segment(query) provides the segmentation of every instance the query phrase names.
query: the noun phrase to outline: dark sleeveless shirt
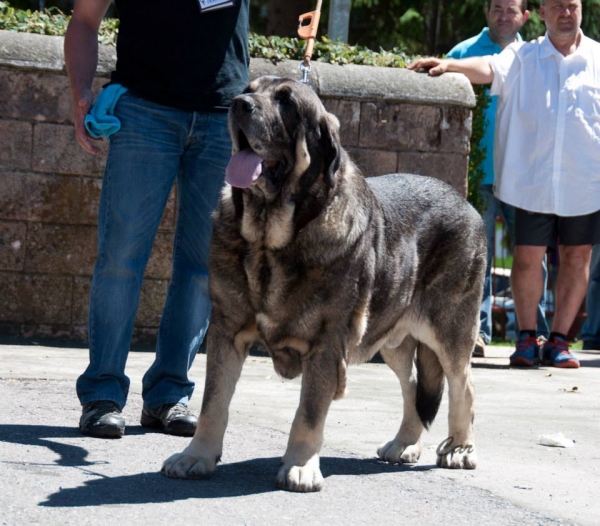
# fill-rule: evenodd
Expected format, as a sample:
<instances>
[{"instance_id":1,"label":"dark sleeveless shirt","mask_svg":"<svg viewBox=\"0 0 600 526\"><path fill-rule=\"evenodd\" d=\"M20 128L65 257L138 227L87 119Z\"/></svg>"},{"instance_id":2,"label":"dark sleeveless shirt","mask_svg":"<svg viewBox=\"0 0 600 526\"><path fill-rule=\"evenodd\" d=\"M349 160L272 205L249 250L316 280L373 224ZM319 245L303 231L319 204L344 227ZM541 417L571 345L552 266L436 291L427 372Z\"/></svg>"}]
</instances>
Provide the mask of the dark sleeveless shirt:
<instances>
[{"instance_id":1,"label":"dark sleeveless shirt","mask_svg":"<svg viewBox=\"0 0 600 526\"><path fill-rule=\"evenodd\" d=\"M213 11L201 13L198 0L115 0L120 22L117 43L117 60L116 69L111 76L111 82L120 83L142 98L168 106L193 111L204 111L228 107L233 97L241 93L249 81L248 26L249 0L235 0L234 6Z\"/></svg>"}]
</instances>

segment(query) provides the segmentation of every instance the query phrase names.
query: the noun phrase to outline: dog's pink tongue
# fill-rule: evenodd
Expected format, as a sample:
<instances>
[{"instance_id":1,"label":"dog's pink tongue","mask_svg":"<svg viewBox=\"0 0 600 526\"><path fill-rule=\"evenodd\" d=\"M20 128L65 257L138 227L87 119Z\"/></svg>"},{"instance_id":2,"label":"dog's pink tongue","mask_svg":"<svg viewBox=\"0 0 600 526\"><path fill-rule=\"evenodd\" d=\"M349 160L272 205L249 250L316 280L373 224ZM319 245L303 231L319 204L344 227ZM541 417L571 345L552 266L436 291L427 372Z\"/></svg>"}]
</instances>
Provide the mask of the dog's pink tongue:
<instances>
[{"instance_id":1,"label":"dog's pink tongue","mask_svg":"<svg viewBox=\"0 0 600 526\"><path fill-rule=\"evenodd\" d=\"M239 152L232 157L226 169L225 181L232 186L240 188L247 188L260 177L262 170L261 159L252 149L248 148Z\"/></svg>"}]
</instances>

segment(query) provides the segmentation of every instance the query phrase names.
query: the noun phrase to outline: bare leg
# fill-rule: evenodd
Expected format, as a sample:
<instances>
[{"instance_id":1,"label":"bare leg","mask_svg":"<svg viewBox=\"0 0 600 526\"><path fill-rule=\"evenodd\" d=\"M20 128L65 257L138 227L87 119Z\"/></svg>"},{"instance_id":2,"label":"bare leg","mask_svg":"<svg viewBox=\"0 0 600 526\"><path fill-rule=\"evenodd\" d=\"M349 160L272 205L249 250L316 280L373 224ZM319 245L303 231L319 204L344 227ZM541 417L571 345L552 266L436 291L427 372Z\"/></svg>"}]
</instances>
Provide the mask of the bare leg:
<instances>
[{"instance_id":1,"label":"bare leg","mask_svg":"<svg viewBox=\"0 0 600 526\"><path fill-rule=\"evenodd\" d=\"M585 296L589 279L589 274L592 245L568 246L560 245L559 250L560 261L556 285L556 305L555 314L552 325L552 331L561 333L566 335L569 331L581 306Z\"/></svg>"},{"instance_id":2,"label":"bare leg","mask_svg":"<svg viewBox=\"0 0 600 526\"><path fill-rule=\"evenodd\" d=\"M524 330L534 330L537 326L537 306L542 295L544 286L542 267L543 258L547 247L516 245L514 253L514 258L511 273L511 288L519 327Z\"/></svg>"}]
</instances>

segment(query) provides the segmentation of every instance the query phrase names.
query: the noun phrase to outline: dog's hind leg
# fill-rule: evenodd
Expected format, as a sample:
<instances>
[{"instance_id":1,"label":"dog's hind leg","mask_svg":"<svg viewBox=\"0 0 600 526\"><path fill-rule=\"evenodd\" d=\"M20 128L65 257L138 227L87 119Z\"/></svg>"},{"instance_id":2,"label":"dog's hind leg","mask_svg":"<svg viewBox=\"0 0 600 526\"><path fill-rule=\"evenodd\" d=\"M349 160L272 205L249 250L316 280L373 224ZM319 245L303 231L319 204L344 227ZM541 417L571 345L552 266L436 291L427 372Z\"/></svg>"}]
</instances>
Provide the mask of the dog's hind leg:
<instances>
[{"instance_id":1,"label":"dog's hind leg","mask_svg":"<svg viewBox=\"0 0 600 526\"><path fill-rule=\"evenodd\" d=\"M222 453L223 439L228 420L229 406L247 354L249 346L257 332L253 329L239 331L234 339L230 336L231 332L213 316L207 337L207 361L205 387L200 417L196 431L190 444L180 453L173 455L164 462L162 472L172 478L206 478L213 473Z\"/></svg>"},{"instance_id":2,"label":"dog's hind leg","mask_svg":"<svg viewBox=\"0 0 600 526\"><path fill-rule=\"evenodd\" d=\"M474 388L471 371L470 358L472 347L469 343L463 352L454 354L454 359L450 359L447 353L442 354L440 361L448 381L449 399L449 413L448 417L449 433L448 438L441 443L437 451L437 465L446 468L452 468L475 469L477 462L477 457L475 449L473 428L474 412Z\"/></svg>"},{"instance_id":3,"label":"dog's hind leg","mask_svg":"<svg viewBox=\"0 0 600 526\"><path fill-rule=\"evenodd\" d=\"M390 349L385 347L380 351L385 362L396 374L399 379L402 391L403 401L403 416L399 431L394 439L384 444L378 449L377 454L382 460L392 463L416 463L420 456L422 448L421 437L424 427L417 411L417 383L416 370L414 366L414 359L417 342L412 336L407 336L398 347Z\"/></svg>"},{"instance_id":4,"label":"dog's hind leg","mask_svg":"<svg viewBox=\"0 0 600 526\"><path fill-rule=\"evenodd\" d=\"M340 359L332 349L320 347L314 350L303 360L302 385L299 405L292 426L286 451L282 459L282 465L277 476L277 486L282 489L300 492L320 491L324 485L319 463L319 454L323 441L323 434L326 417L331 403L338 389L340 382L345 384L345 379L340 379L339 375L345 375L345 367L341 366Z\"/></svg>"}]
</instances>

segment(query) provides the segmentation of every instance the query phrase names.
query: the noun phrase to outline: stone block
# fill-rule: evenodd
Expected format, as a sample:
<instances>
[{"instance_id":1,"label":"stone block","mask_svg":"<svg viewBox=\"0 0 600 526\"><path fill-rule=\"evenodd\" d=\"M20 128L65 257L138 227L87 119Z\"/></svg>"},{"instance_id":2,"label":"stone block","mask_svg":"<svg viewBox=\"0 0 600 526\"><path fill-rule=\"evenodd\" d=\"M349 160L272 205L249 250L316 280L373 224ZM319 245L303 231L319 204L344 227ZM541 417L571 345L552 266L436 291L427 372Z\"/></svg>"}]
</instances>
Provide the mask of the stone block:
<instances>
[{"instance_id":1,"label":"stone block","mask_svg":"<svg viewBox=\"0 0 600 526\"><path fill-rule=\"evenodd\" d=\"M5 339L17 339L20 337L21 331L20 332L21 325L18 323L4 322L0 322L0 338Z\"/></svg>"},{"instance_id":2,"label":"stone block","mask_svg":"<svg viewBox=\"0 0 600 526\"><path fill-rule=\"evenodd\" d=\"M0 221L0 270L20 271L24 268L25 252L27 229L26 224L22 223Z\"/></svg>"},{"instance_id":3,"label":"stone block","mask_svg":"<svg viewBox=\"0 0 600 526\"><path fill-rule=\"evenodd\" d=\"M170 280L172 267L172 255L174 236L173 232L159 231L156 236L150 258L146 270L145 278Z\"/></svg>"},{"instance_id":4,"label":"stone block","mask_svg":"<svg viewBox=\"0 0 600 526\"><path fill-rule=\"evenodd\" d=\"M80 209L80 223L88 225L97 225L98 213L102 184L102 179L100 178L83 177L82 180Z\"/></svg>"},{"instance_id":5,"label":"stone block","mask_svg":"<svg viewBox=\"0 0 600 526\"><path fill-rule=\"evenodd\" d=\"M32 223L28 225L27 255L25 266L26 272L32 272L78 276L85 275L91 275L95 261L97 240L96 228L92 226L56 225Z\"/></svg>"},{"instance_id":6,"label":"stone block","mask_svg":"<svg viewBox=\"0 0 600 526\"><path fill-rule=\"evenodd\" d=\"M325 107L329 112L334 114L340 121L340 137L342 144L346 147L353 147L358 145L360 124L360 103L353 101L346 101L338 99L325 99L323 102Z\"/></svg>"},{"instance_id":7,"label":"stone block","mask_svg":"<svg viewBox=\"0 0 600 526\"><path fill-rule=\"evenodd\" d=\"M63 54L64 38L59 36L53 36L30 33L10 31L3 31L0 35L0 64L14 66L15 68L26 68L42 70L59 71L63 70Z\"/></svg>"},{"instance_id":8,"label":"stone block","mask_svg":"<svg viewBox=\"0 0 600 526\"><path fill-rule=\"evenodd\" d=\"M137 315L135 323L135 327L141 327L158 328L166 296L168 282L164 280L151 280L144 280L140 294L140 301ZM76 325L83 325L87 323L89 310L89 296L91 284L91 279L87 278L75 278L73 290L73 306L72 323Z\"/></svg>"},{"instance_id":9,"label":"stone block","mask_svg":"<svg viewBox=\"0 0 600 526\"><path fill-rule=\"evenodd\" d=\"M61 176L20 172L6 173L0 178L0 218L4 219L62 223L71 223L78 222L80 202L80 191L81 183L79 178L68 176Z\"/></svg>"},{"instance_id":10,"label":"stone block","mask_svg":"<svg viewBox=\"0 0 600 526\"><path fill-rule=\"evenodd\" d=\"M316 91L323 97L392 102L403 102L474 107L476 102L472 86L463 74L448 73L438 77L433 77L402 68L377 67L351 64L341 66L322 62L313 62L313 70L311 74ZM265 59L253 59L252 62L258 62Z\"/></svg>"},{"instance_id":11,"label":"stone block","mask_svg":"<svg viewBox=\"0 0 600 526\"><path fill-rule=\"evenodd\" d=\"M30 323L68 324L70 320L72 289L72 278L60 276L28 275L0 272L0 322Z\"/></svg>"},{"instance_id":12,"label":"stone block","mask_svg":"<svg viewBox=\"0 0 600 526\"><path fill-rule=\"evenodd\" d=\"M84 177L82 180L81 211L81 223L86 224L97 224L98 212L101 194L102 184L102 179ZM176 207L176 189L174 187L169 197L159 228L160 230L173 231L175 225Z\"/></svg>"},{"instance_id":13,"label":"stone block","mask_svg":"<svg viewBox=\"0 0 600 526\"><path fill-rule=\"evenodd\" d=\"M398 154L394 152L369 149L349 148L348 152L365 177L382 175L396 172Z\"/></svg>"},{"instance_id":14,"label":"stone block","mask_svg":"<svg viewBox=\"0 0 600 526\"><path fill-rule=\"evenodd\" d=\"M72 308L71 323L81 325L87 324L88 320L89 304L89 297L91 285L91 277L75 277L73 280L73 289Z\"/></svg>"},{"instance_id":15,"label":"stone block","mask_svg":"<svg viewBox=\"0 0 600 526\"><path fill-rule=\"evenodd\" d=\"M168 282L164 280L149 280L147 279L143 281L140 297L140 303L135 323L137 327L157 328L159 326L167 292Z\"/></svg>"},{"instance_id":16,"label":"stone block","mask_svg":"<svg viewBox=\"0 0 600 526\"><path fill-rule=\"evenodd\" d=\"M407 104L363 103L361 110L361 119L359 145L364 148L382 149L393 151L405 150L414 151L437 151L441 148L442 128L442 113L440 107Z\"/></svg>"},{"instance_id":17,"label":"stone block","mask_svg":"<svg viewBox=\"0 0 600 526\"><path fill-rule=\"evenodd\" d=\"M31 121L72 122L71 95L68 78L63 74L55 74L47 72L0 68L0 116L10 118Z\"/></svg>"},{"instance_id":18,"label":"stone block","mask_svg":"<svg viewBox=\"0 0 600 526\"><path fill-rule=\"evenodd\" d=\"M25 122L21 122L14 120L0 120L0 170L8 170L29 169L31 165L32 149L32 124Z\"/></svg>"},{"instance_id":19,"label":"stone block","mask_svg":"<svg viewBox=\"0 0 600 526\"><path fill-rule=\"evenodd\" d=\"M177 189L175 185L169 197L159 226L159 230L172 231L174 230L176 223L176 211L177 207L176 196Z\"/></svg>"},{"instance_id":20,"label":"stone block","mask_svg":"<svg viewBox=\"0 0 600 526\"><path fill-rule=\"evenodd\" d=\"M42 342L54 341L57 342L77 342L82 343L86 340L81 340L79 336L75 333L71 324L22 324L20 331L20 338L27 340L38 340Z\"/></svg>"},{"instance_id":21,"label":"stone block","mask_svg":"<svg viewBox=\"0 0 600 526\"><path fill-rule=\"evenodd\" d=\"M31 121L58 123L73 123L72 102L69 79L64 73L52 73L45 71L35 71L12 68L0 67L0 117ZM92 84L92 91L97 95L103 85L107 82L107 78L95 78Z\"/></svg>"},{"instance_id":22,"label":"stone block","mask_svg":"<svg viewBox=\"0 0 600 526\"><path fill-rule=\"evenodd\" d=\"M472 113L470 109L456 106L447 106L442 108L442 121L441 125L442 131L442 138L440 147L440 151L444 152L461 153L467 155L470 151L470 139L472 127Z\"/></svg>"},{"instance_id":23,"label":"stone block","mask_svg":"<svg viewBox=\"0 0 600 526\"><path fill-rule=\"evenodd\" d=\"M74 129L72 125L42 124L37 124L34 128L33 169L40 172L47 172L61 174L75 174L101 176L106 162L107 142L97 142L102 149L102 153L96 156L85 152L78 144L75 138Z\"/></svg>"},{"instance_id":24,"label":"stone block","mask_svg":"<svg viewBox=\"0 0 600 526\"><path fill-rule=\"evenodd\" d=\"M447 183L454 188L462 195L466 198L467 192L467 182L468 160L469 159L459 154L442 154L410 152L401 152L398 156L398 161L397 172L412 173L434 177Z\"/></svg>"},{"instance_id":25,"label":"stone block","mask_svg":"<svg viewBox=\"0 0 600 526\"><path fill-rule=\"evenodd\" d=\"M134 327L133 335L132 340L132 344L140 350L152 350L151 348L155 346L158 334L158 329L154 328Z\"/></svg>"}]
</instances>

